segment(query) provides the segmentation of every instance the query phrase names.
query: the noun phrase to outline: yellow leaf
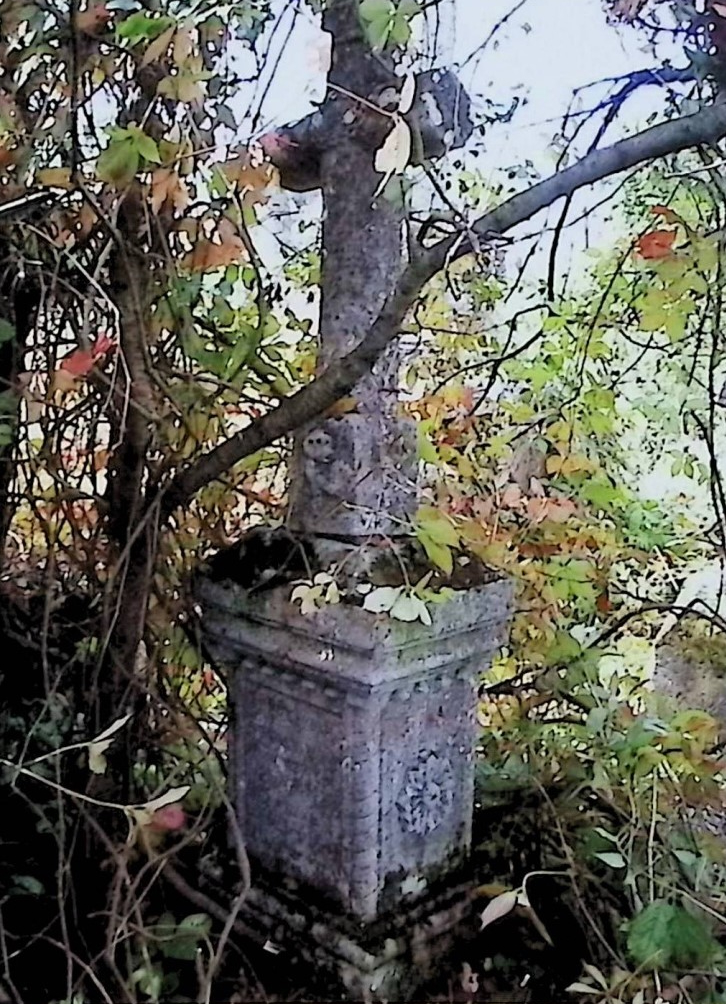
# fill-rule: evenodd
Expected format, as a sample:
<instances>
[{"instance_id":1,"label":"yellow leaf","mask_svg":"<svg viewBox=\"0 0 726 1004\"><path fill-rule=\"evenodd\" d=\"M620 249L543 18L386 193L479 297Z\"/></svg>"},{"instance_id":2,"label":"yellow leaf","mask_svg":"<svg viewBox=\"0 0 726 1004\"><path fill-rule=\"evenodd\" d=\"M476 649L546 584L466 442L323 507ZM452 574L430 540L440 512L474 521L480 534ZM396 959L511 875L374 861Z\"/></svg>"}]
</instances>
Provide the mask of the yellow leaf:
<instances>
[{"instance_id":1,"label":"yellow leaf","mask_svg":"<svg viewBox=\"0 0 726 1004\"><path fill-rule=\"evenodd\" d=\"M562 469L566 458L559 454L547 457L545 464L545 467L548 474L553 475L558 475L562 473Z\"/></svg>"},{"instance_id":2,"label":"yellow leaf","mask_svg":"<svg viewBox=\"0 0 726 1004\"><path fill-rule=\"evenodd\" d=\"M596 465L588 458L583 455L574 454L568 455L559 454L550 456L546 460L546 469L548 474L568 476L573 474L591 471L596 469Z\"/></svg>"},{"instance_id":3,"label":"yellow leaf","mask_svg":"<svg viewBox=\"0 0 726 1004\"><path fill-rule=\"evenodd\" d=\"M72 184L70 174L70 169L66 167L56 167L43 169L37 172L36 179L37 183L43 186L47 186L66 189L72 188Z\"/></svg>"},{"instance_id":4,"label":"yellow leaf","mask_svg":"<svg viewBox=\"0 0 726 1004\"><path fill-rule=\"evenodd\" d=\"M174 40L173 51L173 60L176 66L181 67L189 61L193 53L194 45L194 38L192 32L187 28L177 30Z\"/></svg>"},{"instance_id":5,"label":"yellow leaf","mask_svg":"<svg viewBox=\"0 0 726 1004\"><path fill-rule=\"evenodd\" d=\"M488 898L492 898L500 895L505 892L510 891L510 887L498 882L494 882L479 886L475 891L475 896L484 896Z\"/></svg>"},{"instance_id":6,"label":"yellow leaf","mask_svg":"<svg viewBox=\"0 0 726 1004\"><path fill-rule=\"evenodd\" d=\"M356 398L352 396L348 396L340 399L331 406L325 413L325 417L333 417L355 412L358 406L358 402Z\"/></svg>"},{"instance_id":7,"label":"yellow leaf","mask_svg":"<svg viewBox=\"0 0 726 1004\"><path fill-rule=\"evenodd\" d=\"M564 465L563 472L567 475L587 472L596 469L596 465L585 456L574 454L567 457Z\"/></svg>"}]
</instances>

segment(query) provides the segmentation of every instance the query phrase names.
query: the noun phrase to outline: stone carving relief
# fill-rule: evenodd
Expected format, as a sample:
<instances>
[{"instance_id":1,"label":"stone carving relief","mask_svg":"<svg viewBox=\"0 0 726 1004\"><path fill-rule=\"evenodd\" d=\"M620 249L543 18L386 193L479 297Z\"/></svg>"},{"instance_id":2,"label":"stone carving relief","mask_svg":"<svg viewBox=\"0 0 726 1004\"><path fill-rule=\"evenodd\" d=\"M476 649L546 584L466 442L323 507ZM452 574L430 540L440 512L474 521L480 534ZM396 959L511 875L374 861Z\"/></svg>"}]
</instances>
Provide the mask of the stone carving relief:
<instances>
[{"instance_id":1,"label":"stone carving relief","mask_svg":"<svg viewBox=\"0 0 726 1004\"><path fill-rule=\"evenodd\" d=\"M414 762L406 771L403 783L396 802L400 826L404 832L424 836L434 831L446 818L453 803L455 785L454 774L450 760L431 750L421 750Z\"/></svg>"}]
</instances>

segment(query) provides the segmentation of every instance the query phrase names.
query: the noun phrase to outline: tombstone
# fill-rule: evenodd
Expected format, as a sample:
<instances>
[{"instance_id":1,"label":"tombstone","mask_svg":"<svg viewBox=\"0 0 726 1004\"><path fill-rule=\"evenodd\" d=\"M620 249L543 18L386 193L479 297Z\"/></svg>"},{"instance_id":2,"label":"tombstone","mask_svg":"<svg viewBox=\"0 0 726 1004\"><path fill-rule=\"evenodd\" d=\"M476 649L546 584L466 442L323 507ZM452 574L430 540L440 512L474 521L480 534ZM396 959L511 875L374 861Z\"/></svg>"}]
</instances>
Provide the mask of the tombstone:
<instances>
[{"instance_id":1,"label":"tombstone","mask_svg":"<svg viewBox=\"0 0 726 1004\"><path fill-rule=\"evenodd\" d=\"M245 921L292 958L302 957L341 981L353 999L406 1000L422 982L436 973L436 964L453 946L472 910L464 869L471 843L478 678L505 637L511 602L511 585L502 579L461 593L432 611L433 624L405 623L343 603L306 614L290 602L289 584L255 594L235 582L204 580L200 589L206 644L228 671L234 718L231 745L234 802L253 869L253 887L245 906Z\"/></svg>"},{"instance_id":2,"label":"tombstone","mask_svg":"<svg viewBox=\"0 0 726 1004\"><path fill-rule=\"evenodd\" d=\"M246 922L291 958L304 957L356 999L404 1000L433 973L471 911L470 892L462 872L471 844L478 679L505 638L512 594L510 583L494 578L431 609L432 623L404 622L363 609L355 587L369 580L383 553L405 555L417 498L416 430L400 409L398 394L399 348L394 345L353 391L353 408L303 429L294 450L288 532L244 542L240 551L220 556L198 589L208 650L228 670L233 718L231 747L234 803L253 870L253 887L244 908ZM369 113L341 88L333 89L320 111L264 143L286 186L296 191L321 187L325 205L320 329L322 365L345 354L364 337L403 268L403 208L378 193L381 177L374 169L374 155L391 121ZM423 74L415 107L426 157L463 143L471 132L468 97L451 73ZM291 582L333 565L344 578L345 599L304 614L291 597ZM377 60L367 62L355 90L391 101L391 81ZM334 37L353 37L358 28L357 5L340 3L325 13ZM332 76L343 71L334 57Z\"/></svg>"}]
</instances>

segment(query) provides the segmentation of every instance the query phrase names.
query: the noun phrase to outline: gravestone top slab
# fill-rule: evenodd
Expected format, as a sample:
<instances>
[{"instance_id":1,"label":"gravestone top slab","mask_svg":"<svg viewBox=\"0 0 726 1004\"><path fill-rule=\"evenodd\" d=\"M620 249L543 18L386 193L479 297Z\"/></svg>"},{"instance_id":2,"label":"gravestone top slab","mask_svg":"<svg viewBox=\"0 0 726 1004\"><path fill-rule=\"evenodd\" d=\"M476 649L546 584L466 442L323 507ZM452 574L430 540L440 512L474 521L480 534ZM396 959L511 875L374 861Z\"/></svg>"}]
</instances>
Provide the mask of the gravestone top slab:
<instances>
[{"instance_id":1,"label":"gravestone top slab","mask_svg":"<svg viewBox=\"0 0 726 1004\"><path fill-rule=\"evenodd\" d=\"M288 584L252 594L234 583L203 580L198 594L205 613L204 634L226 664L233 667L242 653L274 660L280 666L291 664L305 666L322 680L366 688L394 682L419 668L423 673L475 658L483 670L501 640L502 631L511 613L513 586L509 579L499 579L477 588L456 591L448 602L431 606L432 624L398 621L385 614L374 614L352 603L325 606L309 614L302 614L299 605L290 602L291 588Z\"/></svg>"}]
</instances>

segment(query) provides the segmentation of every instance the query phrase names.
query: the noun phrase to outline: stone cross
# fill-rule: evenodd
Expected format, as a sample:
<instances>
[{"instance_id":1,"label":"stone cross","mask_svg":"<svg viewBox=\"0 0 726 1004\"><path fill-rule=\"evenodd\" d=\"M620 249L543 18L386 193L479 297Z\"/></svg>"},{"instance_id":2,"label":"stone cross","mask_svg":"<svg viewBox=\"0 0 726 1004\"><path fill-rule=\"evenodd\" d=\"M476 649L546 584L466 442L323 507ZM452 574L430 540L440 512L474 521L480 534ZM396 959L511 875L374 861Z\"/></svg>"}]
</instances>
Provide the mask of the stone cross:
<instances>
[{"instance_id":1,"label":"stone cross","mask_svg":"<svg viewBox=\"0 0 726 1004\"><path fill-rule=\"evenodd\" d=\"M291 599L290 583L256 573L247 581L253 556L252 534L240 546L220 554L199 586L207 650L229 670L233 723L230 742L233 800L255 879L241 910L247 924L291 959L299 956L334 978L354 1000L408 1000L457 941L471 911L471 881L462 873L471 845L478 677L505 636L513 590L503 579L462 591L432 611L431 624L402 622L346 601L305 614ZM345 355L365 337L404 268L404 209L378 192L383 177L375 169L375 155L394 124L385 109L398 109L402 79L367 46L358 17L358 0L326 0L322 24L334 37L328 97L316 112L263 142L286 188L297 191L321 189L324 202L320 366ZM309 550L323 564L354 548L363 565L376 550L363 547L369 537L403 537L416 505L416 449L412 423L400 413L398 395L399 349L394 345L353 391L353 404L301 431L292 464L290 523L296 541L282 541L287 557L280 567L291 571L290 556ZM407 118L416 136L416 155L429 161L464 143L472 131L468 99L452 73L434 70L416 77L416 98Z\"/></svg>"},{"instance_id":2,"label":"stone cross","mask_svg":"<svg viewBox=\"0 0 726 1004\"><path fill-rule=\"evenodd\" d=\"M375 168L375 154L394 124L390 112L397 109L403 78L396 77L390 64L370 50L359 20L357 0L336 0L323 14L323 26L333 36L333 54L327 99L315 113L276 134L263 145L280 173L282 187L296 191L322 190L324 206L321 308L319 326L321 367L349 352L365 336L399 277L404 261L404 207L380 192L382 176ZM401 412L398 397L400 350L395 343L353 391L351 410L315 423L298 437L293 463L289 523L292 529L316 535L358 540L372 535L394 537L403 535L416 506L417 457L413 424ZM427 162L465 143L472 131L469 97L450 71L431 71L417 75L415 102L405 117L414 135L413 159L423 156Z\"/></svg>"}]
</instances>

